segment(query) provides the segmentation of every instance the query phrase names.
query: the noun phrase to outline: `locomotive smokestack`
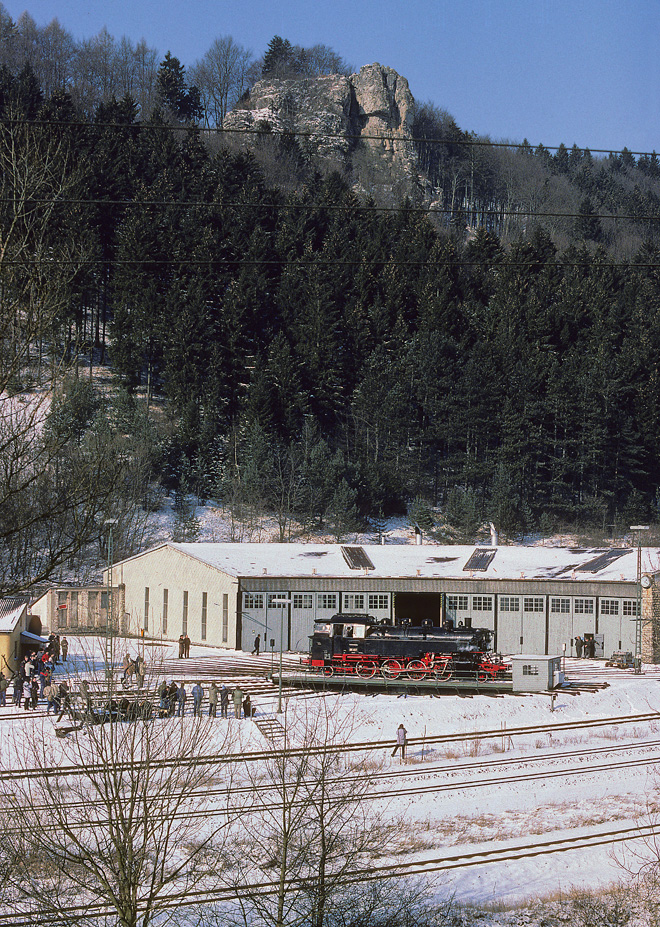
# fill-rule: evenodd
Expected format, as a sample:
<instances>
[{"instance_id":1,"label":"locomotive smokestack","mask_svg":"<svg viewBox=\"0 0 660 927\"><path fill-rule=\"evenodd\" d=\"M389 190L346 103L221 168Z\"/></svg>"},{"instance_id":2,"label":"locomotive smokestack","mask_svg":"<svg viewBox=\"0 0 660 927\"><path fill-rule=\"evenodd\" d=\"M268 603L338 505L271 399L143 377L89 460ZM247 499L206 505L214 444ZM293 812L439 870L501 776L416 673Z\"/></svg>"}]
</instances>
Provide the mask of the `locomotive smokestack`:
<instances>
[{"instance_id":1,"label":"locomotive smokestack","mask_svg":"<svg viewBox=\"0 0 660 927\"><path fill-rule=\"evenodd\" d=\"M415 543L418 547L422 545L422 533L419 527L420 526L415 525Z\"/></svg>"},{"instance_id":2,"label":"locomotive smokestack","mask_svg":"<svg viewBox=\"0 0 660 927\"><path fill-rule=\"evenodd\" d=\"M498 546L499 541L497 529L496 529L494 524L491 521L490 526L491 546L495 547Z\"/></svg>"}]
</instances>

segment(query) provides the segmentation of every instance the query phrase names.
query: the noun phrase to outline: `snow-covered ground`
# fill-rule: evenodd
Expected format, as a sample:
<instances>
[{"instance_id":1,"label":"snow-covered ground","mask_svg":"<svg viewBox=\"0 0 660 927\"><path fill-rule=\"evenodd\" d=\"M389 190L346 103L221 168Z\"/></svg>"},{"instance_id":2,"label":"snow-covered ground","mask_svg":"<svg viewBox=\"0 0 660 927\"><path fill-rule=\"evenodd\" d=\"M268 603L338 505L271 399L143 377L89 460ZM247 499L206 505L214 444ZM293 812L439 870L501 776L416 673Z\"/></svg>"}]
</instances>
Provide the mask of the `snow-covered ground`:
<instances>
[{"instance_id":1,"label":"snow-covered ground","mask_svg":"<svg viewBox=\"0 0 660 927\"><path fill-rule=\"evenodd\" d=\"M470 905L512 905L576 890L599 890L628 879L623 863L638 866L629 851L645 852L640 830L651 823L658 787L656 765L660 757L660 671L648 666L642 675L606 668L600 662L568 659L567 678L575 683L608 682L607 688L561 692L553 707L548 694L460 697L455 695L427 696L292 695L287 698L287 711L321 699L334 717L346 720L351 742L374 742L373 757L384 764L377 788L388 796L382 813L405 821L409 838L404 863L428 861L439 895ZM232 684L231 670L222 668L227 656L253 667L254 677L241 680L242 688L252 692L259 717L276 717L277 693L263 678L269 669L268 658L193 646L190 661L178 661L173 647L164 647L164 676L194 682L197 667L217 665L216 679ZM46 724L48 733L53 719L33 718L21 710L21 721L11 720L20 710L9 706L0 710L0 735L6 744L15 725ZM239 725L243 750L262 750L267 741L251 722L217 719L218 733L228 724ZM390 755L398 723L404 723L410 741L406 766ZM83 647L89 656L89 640L70 639L73 657L67 667L72 674ZM579 728L582 722L606 722L611 718L618 722ZM383 847L382 864L393 861ZM3 750L3 766L12 761ZM79 663L78 670L86 671L88 664ZM100 666L102 649L94 657Z\"/></svg>"}]
</instances>

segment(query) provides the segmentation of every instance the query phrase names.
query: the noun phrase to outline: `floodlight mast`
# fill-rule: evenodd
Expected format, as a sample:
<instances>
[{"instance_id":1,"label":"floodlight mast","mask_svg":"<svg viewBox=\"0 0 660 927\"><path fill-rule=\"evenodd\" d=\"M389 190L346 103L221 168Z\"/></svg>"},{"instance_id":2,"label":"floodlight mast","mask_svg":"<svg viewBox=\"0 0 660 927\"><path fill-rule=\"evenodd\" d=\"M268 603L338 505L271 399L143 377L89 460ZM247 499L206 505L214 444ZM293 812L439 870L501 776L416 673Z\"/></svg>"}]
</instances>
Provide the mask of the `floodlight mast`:
<instances>
[{"instance_id":1,"label":"floodlight mast","mask_svg":"<svg viewBox=\"0 0 660 927\"><path fill-rule=\"evenodd\" d=\"M636 593L635 637L634 668L634 674L641 674L642 640L642 560L641 535L643 531L649 531L649 525L635 525L630 527L630 530L633 535L633 544L636 535L637 545Z\"/></svg>"}]
</instances>

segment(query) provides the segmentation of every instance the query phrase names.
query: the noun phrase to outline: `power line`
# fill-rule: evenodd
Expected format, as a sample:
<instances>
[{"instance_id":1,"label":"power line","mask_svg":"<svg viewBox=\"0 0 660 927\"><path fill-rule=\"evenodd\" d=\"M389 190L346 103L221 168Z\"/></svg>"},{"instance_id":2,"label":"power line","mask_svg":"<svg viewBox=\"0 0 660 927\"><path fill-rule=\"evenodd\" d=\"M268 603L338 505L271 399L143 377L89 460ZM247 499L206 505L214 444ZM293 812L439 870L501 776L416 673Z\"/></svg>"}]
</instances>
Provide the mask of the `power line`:
<instances>
[{"instance_id":1,"label":"power line","mask_svg":"<svg viewBox=\"0 0 660 927\"><path fill-rule=\"evenodd\" d=\"M483 267L501 270L512 268L583 268L607 270L612 269L660 269L660 262L562 261L549 261L533 260L509 261L504 254L502 259L489 261L479 260L471 261L462 259L445 261L372 260L367 258L355 261L337 260L301 260L297 259L261 260L237 258L200 259L184 258L155 259L151 258L135 259L114 258L64 259L19 261L12 259L0 260L0 266L34 267L71 266L80 268L110 265L114 266L189 267L209 268L243 266L266 267L349 267L360 269L371 267L451 267Z\"/></svg>"},{"instance_id":2,"label":"power line","mask_svg":"<svg viewBox=\"0 0 660 927\"><path fill-rule=\"evenodd\" d=\"M274 138L328 139L342 141L386 141L390 143L413 144L420 143L450 146L503 148L535 156L539 150L550 152L564 149L569 155L576 150L579 154L628 155L651 158L659 158L658 152L621 149L581 147L573 146L569 148L563 143L556 145L532 144L528 142L498 142L474 137L464 138L446 138L398 136L393 133L368 135L356 133L307 132L295 129L278 130L269 125L268 129L213 127L194 125L177 125L169 123L154 124L141 122L129 123L43 120L17 119L0 119L1 124L7 126L20 125L32 127L61 128L107 129L130 131L165 131L223 135L257 136L263 139Z\"/></svg>"},{"instance_id":3,"label":"power line","mask_svg":"<svg viewBox=\"0 0 660 927\"><path fill-rule=\"evenodd\" d=\"M618 214L606 213L545 212L528 210L484 209L477 206L453 207L430 206L426 207L400 206L384 206L360 204L335 205L320 203L227 202L223 201L191 200L97 199L30 199L28 205L71 206L116 206L125 208L144 207L215 208L278 210L317 212L363 212L393 214L410 213L422 215L447 214L465 218L473 215L479 219L510 217L525 221L541 218L622 220L660 222L660 213L653 215ZM2 197L0 203L14 203L13 197Z\"/></svg>"}]
</instances>

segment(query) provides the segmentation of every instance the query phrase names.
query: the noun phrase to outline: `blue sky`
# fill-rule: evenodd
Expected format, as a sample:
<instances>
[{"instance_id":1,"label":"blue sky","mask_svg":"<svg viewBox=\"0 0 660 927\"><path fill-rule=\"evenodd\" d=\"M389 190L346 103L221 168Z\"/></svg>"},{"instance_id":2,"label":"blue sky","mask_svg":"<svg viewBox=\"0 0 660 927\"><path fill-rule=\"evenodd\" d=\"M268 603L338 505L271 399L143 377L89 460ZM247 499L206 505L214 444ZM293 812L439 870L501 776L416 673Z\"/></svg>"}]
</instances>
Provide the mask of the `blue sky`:
<instances>
[{"instance_id":1,"label":"blue sky","mask_svg":"<svg viewBox=\"0 0 660 927\"><path fill-rule=\"evenodd\" d=\"M461 128L499 139L554 145L576 143L579 147L660 151L660 0L396 0L117 0L1 0L5 8L15 19L26 9L40 26L55 18L77 39L90 38L104 27L117 39L125 35L135 41L143 38L163 55L169 50L187 67L204 54L216 37L228 35L259 57L275 33L300 45L328 44L355 68L375 62L392 67L407 78L414 97L450 111Z\"/></svg>"}]
</instances>

